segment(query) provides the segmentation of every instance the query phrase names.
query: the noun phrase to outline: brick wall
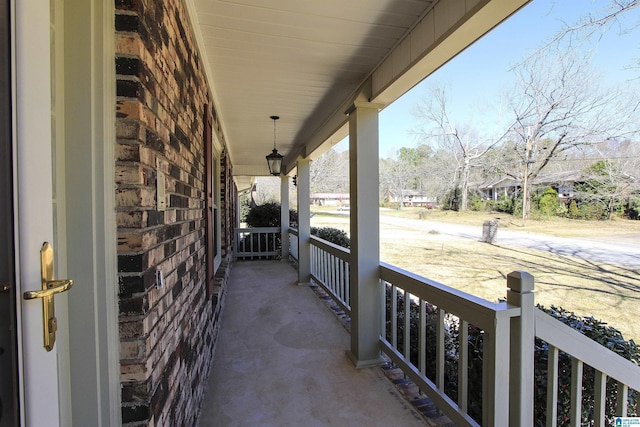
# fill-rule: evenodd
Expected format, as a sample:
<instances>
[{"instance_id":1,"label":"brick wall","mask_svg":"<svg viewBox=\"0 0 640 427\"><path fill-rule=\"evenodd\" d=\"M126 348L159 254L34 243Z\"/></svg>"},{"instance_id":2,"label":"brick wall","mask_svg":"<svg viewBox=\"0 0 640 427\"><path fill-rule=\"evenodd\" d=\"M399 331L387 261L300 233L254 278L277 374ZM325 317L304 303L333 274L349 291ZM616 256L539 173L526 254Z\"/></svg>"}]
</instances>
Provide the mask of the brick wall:
<instances>
[{"instance_id":1,"label":"brick wall","mask_svg":"<svg viewBox=\"0 0 640 427\"><path fill-rule=\"evenodd\" d=\"M117 212L122 404L122 419L124 425L193 425L198 415L211 362L217 328L212 302L207 300L205 283L204 150L203 141L205 105L213 105L181 0L115 0L117 97L116 196ZM167 207L165 211L156 210L156 181L158 169L166 174ZM164 274L164 287L157 288L156 270ZM214 114L214 127L217 133L220 129ZM220 301L214 301L217 312Z\"/></svg>"}]
</instances>

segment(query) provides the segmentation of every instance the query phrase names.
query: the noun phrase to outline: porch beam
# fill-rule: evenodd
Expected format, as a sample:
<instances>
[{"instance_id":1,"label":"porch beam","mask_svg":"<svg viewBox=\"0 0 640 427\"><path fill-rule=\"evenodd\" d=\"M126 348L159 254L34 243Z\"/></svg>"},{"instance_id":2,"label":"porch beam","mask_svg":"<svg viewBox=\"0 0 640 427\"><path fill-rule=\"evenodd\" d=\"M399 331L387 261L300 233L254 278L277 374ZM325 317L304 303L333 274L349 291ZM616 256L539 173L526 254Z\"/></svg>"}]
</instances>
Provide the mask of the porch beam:
<instances>
[{"instance_id":1,"label":"porch beam","mask_svg":"<svg viewBox=\"0 0 640 427\"><path fill-rule=\"evenodd\" d=\"M299 285L305 285L310 283L310 164L312 162L308 159L299 159L297 163L297 184L298 206L298 279Z\"/></svg>"},{"instance_id":2,"label":"porch beam","mask_svg":"<svg viewBox=\"0 0 640 427\"><path fill-rule=\"evenodd\" d=\"M351 347L348 355L357 368L362 368L381 364L381 350L380 346L382 293L380 285L379 272L379 210L378 121L379 105L366 102L356 102L349 111L350 205L350 217L351 267L350 271L351 331Z\"/></svg>"}]
</instances>

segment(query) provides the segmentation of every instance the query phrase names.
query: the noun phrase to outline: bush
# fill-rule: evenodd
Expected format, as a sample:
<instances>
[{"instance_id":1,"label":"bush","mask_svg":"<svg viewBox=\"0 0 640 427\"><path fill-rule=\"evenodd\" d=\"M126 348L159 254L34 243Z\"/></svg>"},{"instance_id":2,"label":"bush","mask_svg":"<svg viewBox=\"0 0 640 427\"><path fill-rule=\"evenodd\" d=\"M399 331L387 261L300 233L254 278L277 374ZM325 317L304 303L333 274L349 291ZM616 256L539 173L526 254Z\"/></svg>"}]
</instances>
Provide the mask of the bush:
<instances>
[{"instance_id":1,"label":"bush","mask_svg":"<svg viewBox=\"0 0 640 427\"><path fill-rule=\"evenodd\" d=\"M273 202L268 202L268 203L250 208L246 216L246 222L249 227L276 227L280 226L280 204Z\"/></svg>"},{"instance_id":2,"label":"bush","mask_svg":"<svg viewBox=\"0 0 640 427\"><path fill-rule=\"evenodd\" d=\"M546 187L539 195L538 200L537 198L538 207L543 214L549 218L554 215L559 211L560 203L558 199L558 195L557 191L550 187Z\"/></svg>"},{"instance_id":3,"label":"bush","mask_svg":"<svg viewBox=\"0 0 640 427\"><path fill-rule=\"evenodd\" d=\"M470 200L470 210L473 211L479 212L480 211L486 211L488 207L490 204L484 201L479 197L472 197Z\"/></svg>"},{"instance_id":4,"label":"bush","mask_svg":"<svg viewBox=\"0 0 640 427\"><path fill-rule=\"evenodd\" d=\"M281 216L280 218L281 205L276 202L269 202L262 205L256 206L249 208L245 218L245 221L249 227L281 227ZM297 224L298 215L296 210L290 210L289 213L290 223Z\"/></svg>"},{"instance_id":5,"label":"bush","mask_svg":"<svg viewBox=\"0 0 640 427\"><path fill-rule=\"evenodd\" d=\"M584 220L602 220L607 218L608 214L606 210L603 206L593 203L583 202L578 205L578 218Z\"/></svg>"},{"instance_id":6,"label":"bush","mask_svg":"<svg viewBox=\"0 0 640 427\"><path fill-rule=\"evenodd\" d=\"M249 212L251 204L251 199L249 195L248 194L244 194L239 197L239 210L240 222L245 222L246 224L246 218Z\"/></svg>"},{"instance_id":7,"label":"bush","mask_svg":"<svg viewBox=\"0 0 640 427\"><path fill-rule=\"evenodd\" d=\"M640 347L632 340L626 342L619 331L592 317L581 317L558 307L545 308L538 306L543 311L625 358L640 365ZM484 332L469 324L468 337L469 362L468 379L469 388L468 411L469 415L480 423L482 419L482 365ZM458 374L457 369L459 350L459 319L449 314L445 314L445 376L444 392L456 402L458 391ZM544 426L546 417L547 364L548 354L548 345L537 338L535 343L534 370L534 417L536 426ZM560 352L558 367L559 377L558 414L558 426L569 426L571 359L567 354ZM585 364L582 391L582 421L580 425L593 425L594 391L594 369ZM417 303L411 301L409 310L410 322L410 361L417 366L419 350L419 312ZM397 301L397 350L404 352L404 297L399 291ZM617 386L615 381L608 380L607 385L607 398L606 415L611 426L616 415L615 409ZM436 341L428 338L426 352L426 376L435 382ZM434 338L438 320L437 307L426 303L426 336ZM391 343L391 286L386 286L386 339ZM628 416L638 416L638 392L629 389Z\"/></svg>"},{"instance_id":8,"label":"bush","mask_svg":"<svg viewBox=\"0 0 640 427\"><path fill-rule=\"evenodd\" d=\"M627 204L625 211L625 215L630 219L635 220L640 220L640 197L630 197Z\"/></svg>"},{"instance_id":9,"label":"bush","mask_svg":"<svg viewBox=\"0 0 640 427\"><path fill-rule=\"evenodd\" d=\"M514 210L514 206L513 199L505 194L501 194L498 198L498 200L494 202L493 207L496 211L505 213L509 214L513 214Z\"/></svg>"},{"instance_id":10,"label":"bush","mask_svg":"<svg viewBox=\"0 0 640 427\"><path fill-rule=\"evenodd\" d=\"M571 200L570 204L569 205L568 212L567 214L569 218L574 219L578 219L580 214L577 204L576 200Z\"/></svg>"},{"instance_id":11,"label":"bush","mask_svg":"<svg viewBox=\"0 0 640 427\"><path fill-rule=\"evenodd\" d=\"M330 227L323 227L319 228L315 227L311 227L311 234L319 238L330 242L348 249L350 246L350 240L346 232L342 230Z\"/></svg>"},{"instance_id":12,"label":"bush","mask_svg":"<svg viewBox=\"0 0 640 427\"><path fill-rule=\"evenodd\" d=\"M461 199L461 192L460 188L455 188L445 195L442 204L442 210L449 210L458 211Z\"/></svg>"}]
</instances>

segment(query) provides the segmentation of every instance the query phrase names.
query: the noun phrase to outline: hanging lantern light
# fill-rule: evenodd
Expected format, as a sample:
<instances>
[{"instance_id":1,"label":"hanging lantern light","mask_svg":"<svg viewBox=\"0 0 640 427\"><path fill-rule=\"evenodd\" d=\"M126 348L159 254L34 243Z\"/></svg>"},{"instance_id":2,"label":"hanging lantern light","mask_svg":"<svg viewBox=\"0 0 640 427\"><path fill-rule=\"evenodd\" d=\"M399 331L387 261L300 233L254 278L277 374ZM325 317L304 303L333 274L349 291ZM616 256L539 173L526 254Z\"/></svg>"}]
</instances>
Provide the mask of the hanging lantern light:
<instances>
[{"instance_id":1,"label":"hanging lantern light","mask_svg":"<svg viewBox=\"0 0 640 427\"><path fill-rule=\"evenodd\" d=\"M266 158L268 165L270 174L278 177L281 173L283 156L278 153L276 147L276 122L279 118L279 116L270 116L274 123L274 146L272 151Z\"/></svg>"}]
</instances>

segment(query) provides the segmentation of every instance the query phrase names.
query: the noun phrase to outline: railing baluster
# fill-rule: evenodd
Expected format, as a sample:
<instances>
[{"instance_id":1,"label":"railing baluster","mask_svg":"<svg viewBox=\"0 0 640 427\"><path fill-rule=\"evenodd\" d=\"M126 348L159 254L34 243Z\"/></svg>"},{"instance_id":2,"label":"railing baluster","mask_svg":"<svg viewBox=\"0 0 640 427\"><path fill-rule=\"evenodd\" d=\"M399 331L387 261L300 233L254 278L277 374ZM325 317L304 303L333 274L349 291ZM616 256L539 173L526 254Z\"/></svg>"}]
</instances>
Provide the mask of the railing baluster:
<instances>
[{"instance_id":1,"label":"railing baluster","mask_svg":"<svg viewBox=\"0 0 640 427\"><path fill-rule=\"evenodd\" d=\"M393 347L397 349L397 314L398 316L397 307L397 287L392 284L391 301L391 343Z\"/></svg>"},{"instance_id":2,"label":"railing baluster","mask_svg":"<svg viewBox=\"0 0 640 427\"><path fill-rule=\"evenodd\" d=\"M380 305L381 313L381 322L380 326L381 334L381 340L386 340L387 334L387 323L386 301L387 283L381 280L380 282L381 296L381 307Z\"/></svg>"},{"instance_id":3,"label":"railing baluster","mask_svg":"<svg viewBox=\"0 0 640 427\"><path fill-rule=\"evenodd\" d=\"M468 332L469 330L468 323L460 318L459 325L459 351L458 374L458 405L463 412L467 412L468 404L468 365L469 361L468 354L469 353L468 349L469 345L468 340Z\"/></svg>"},{"instance_id":4,"label":"railing baluster","mask_svg":"<svg viewBox=\"0 0 640 427\"><path fill-rule=\"evenodd\" d=\"M606 395L606 384L607 378L606 374L596 370L595 374L594 393L594 422L595 426L605 426L605 417Z\"/></svg>"},{"instance_id":5,"label":"railing baluster","mask_svg":"<svg viewBox=\"0 0 640 427\"><path fill-rule=\"evenodd\" d=\"M342 301L346 301L347 299L344 295L344 260L338 259L338 280L340 284L340 292L338 295Z\"/></svg>"},{"instance_id":6,"label":"railing baluster","mask_svg":"<svg viewBox=\"0 0 640 427\"><path fill-rule=\"evenodd\" d=\"M328 270L327 261L327 253L323 251L321 255L322 259L322 279L324 283L328 286L327 279L328 273L327 275Z\"/></svg>"},{"instance_id":7,"label":"railing baluster","mask_svg":"<svg viewBox=\"0 0 640 427\"><path fill-rule=\"evenodd\" d=\"M572 360L571 381L571 397L570 420L571 427L581 427L582 400L582 390L583 368L583 362L573 356Z\"/></svg>"},{"instance_id":8,"label":"railing baluster","mask_svg":"<svg viewBox=\"0 0 640 427\"><path fill-rule=\"evenodd\" d=\"M246 234L246 232L243 236L243 252L247 253L247 239L250 234ZM251 241L249 241L249 244L251 244Z\"/></svg>"},{"instance_id":9,"label":"railing baluster","mask_svg":"<svg viewBox=\"0 0 640 427\"><path fill-rule=\"evenodd\" d=\"M403 332L404 354L405 358L409 361L410 359L410 330L411 326L410 321L410 293L405 290L404 293L404 328Z\"/></svg>"},{"instance_id":10,"label":"railing baluster","mask_svg":"<svg viewBox=\"0 0 640 427\"><path fill-rule=\"evenodd\" d=\"M315 251L314 256L315 263L314 261L315 276L320 277L321 272L320 261L320 251L319 249L314 247Z\"/></svg>"},{"instance_id":11,"label":"railing baluster","mask_svg":"<svg viewBox=\"0 0 640 427\"><path fill-rule=\"evenodd\" d=\"M345 267L346 271L345 278L345 290L346 302L347 306L351 307L350 296L350 265L346 263ZM383 300L384 302L384 297Z\"/></svg>"},{"instance_id":12,"label":"railing baluster","mask_svg":"<svg viewBox=\"0 0 640 427\"><path fill-rule=\"evenodd\" d=\"M272 233L272 250L273 252L277 251L277 244L276 233L274 233L276 232Z\"/></svg>"},{"instance_id":13,"label":"railing baluster","mask_svg":"<svg viewBox=\"0 0 640 427\"><path fill-rule=\"evenodd\" d=\"M437 313L437 317L436 338L437 342L436 347L436 385L442 392L444 389L445 357L445 311L438 306Z\"/></svg>"},{"instance_id":14,"label":"railing baluster","mask_svg":"<svg viewBox=\"0 0 640 427\"><path fill-rule=\"evenodd\" d=\"M310 248L310 272L313 276L317 277L317 270L316 253L315 255L316 250L315 246L311 245Z\"/></svg>"},{"instance_id":15,"label":"railing baluster","mask_svg":"<svg viewBox=\"0 0 640 427\"><path fill-rule=\"evenodd\" d=\"M558 382L558 368L559 350L555 347L549 344L548 349L547 376L547 386L546 421L546 427L557 427L557 418Z\"/></svg>"},{"instance_id":16,"label":"railing baluster","mask_svg":"<svg viewBox=\"0 0 640 427\"><path fill-rule=\"evenodd\" d=\"M332 255L330 255L331 266L330 270L331 278L331 288L337 295L336 276L336 258Z\"/></svg>"},{"instance_id":17,"label":"railing baluster","mask_svg":"<svg viewBox=\"0 0 640 427\"><path fill-rule=\"evenodd\" d=\"M426 376L426 360L427 356L426 352L427 344L427 339L426 335L427 331L426 322L426 301L420 299L419 302L420 305L419 310L419 369L422 375Z\"/></svg>"},{"instance_id":18,"label":"railing baluster","mask_svg":"<svg viewBox=\"0 0 640 427\"><path fill-rule=\"evenodd\" d=\"M627 416L628 410L628 387L625 383L618 382L617 396L616 401L616 414L622 417Z\"/></svg>"},{"instance_id":19,"label":"railing baluster","mask_svg":"<svg viewBox=\"0 0 640 427\"><path fill-rule=\"evenodd\" d=\"M345 266L345 262L344 260L340 260L339 271L340 280L340 284L341 290L340 297L344 302L348 302L348 298L346 294L346 285L345 270L346 272Z\"/></svg>"}]
</instances>

